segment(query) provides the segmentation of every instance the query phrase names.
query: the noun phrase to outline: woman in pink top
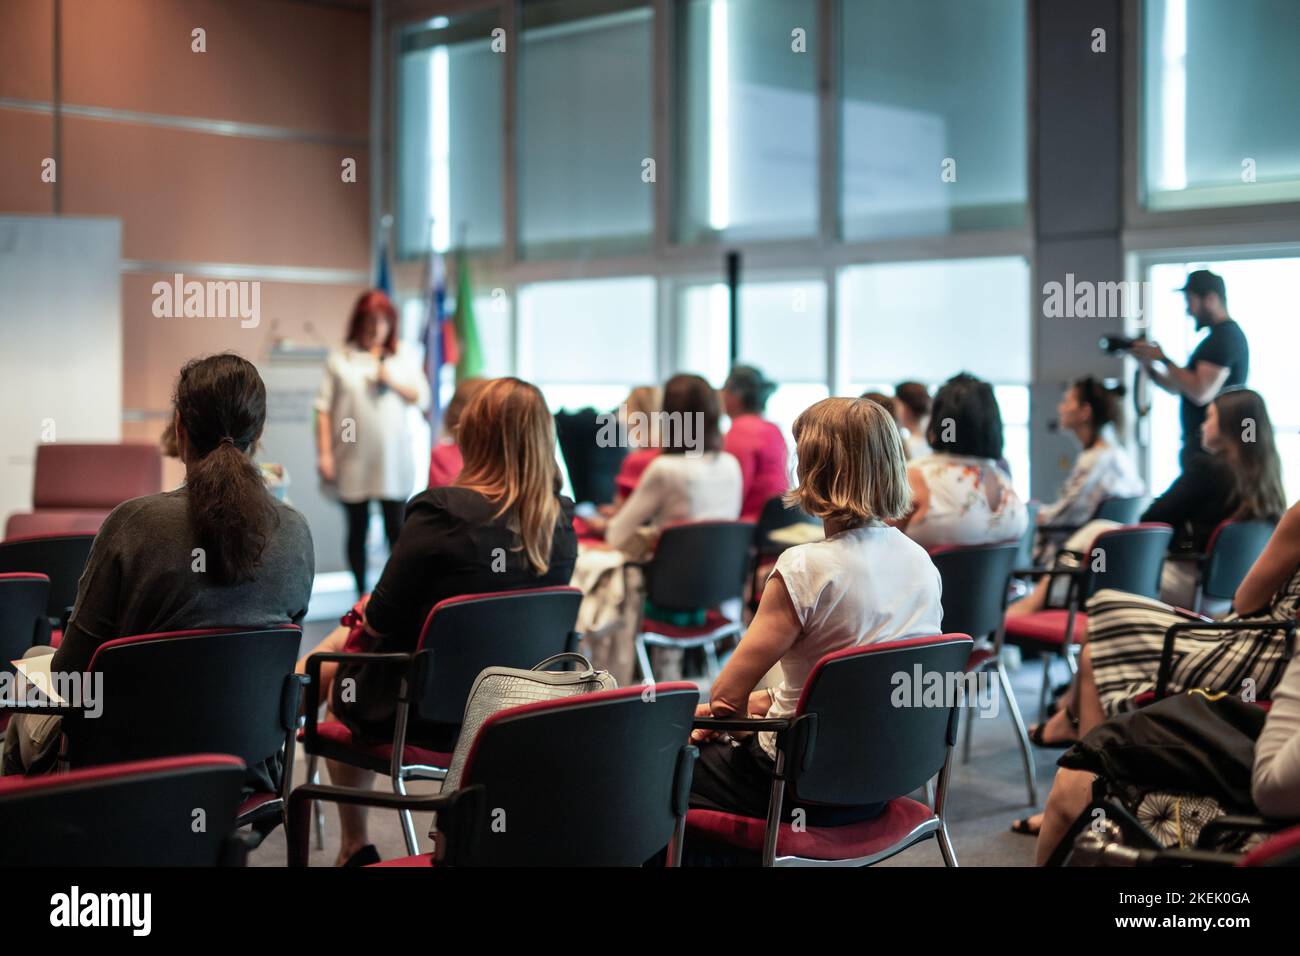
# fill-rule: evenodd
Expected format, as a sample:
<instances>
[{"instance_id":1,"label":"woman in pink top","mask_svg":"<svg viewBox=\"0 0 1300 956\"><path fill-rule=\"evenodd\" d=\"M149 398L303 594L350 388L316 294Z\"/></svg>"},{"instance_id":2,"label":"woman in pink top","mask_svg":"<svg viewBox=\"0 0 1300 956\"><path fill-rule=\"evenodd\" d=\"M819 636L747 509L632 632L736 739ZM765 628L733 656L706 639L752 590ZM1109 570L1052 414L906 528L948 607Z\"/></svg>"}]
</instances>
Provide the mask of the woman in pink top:
<instances>
[{"instance_id":1,"label":"woman in pink top","mask_svg":"<svg viewBox=\"0 0 1300 956\"><path fill-rule=\"evenodd\" d=\"M764 506L772 498L783 494L790 488L787 445L779 428L762 417L768 398L777 387L755 367L739 365L733 368L722 389L725 412L731 418L731 426L725 438L724 449L740 461L743 483L742 520L756 520Z\"/></svg>"},{"instance_id":2,"label":"woman in pink top","mask_svg":"<svg viewBox=\"0 0 1300 956\"><path fill-rule=\"evenodd\" d=\"M429 473L428 488L449 486L455 481L463 467L462 455L456 440L456 431L462 413L472 397L487 380L482 378L467 378L458 384L443 417L442 424L443 438L432 448Z\"/></svg>"}]
</instances>

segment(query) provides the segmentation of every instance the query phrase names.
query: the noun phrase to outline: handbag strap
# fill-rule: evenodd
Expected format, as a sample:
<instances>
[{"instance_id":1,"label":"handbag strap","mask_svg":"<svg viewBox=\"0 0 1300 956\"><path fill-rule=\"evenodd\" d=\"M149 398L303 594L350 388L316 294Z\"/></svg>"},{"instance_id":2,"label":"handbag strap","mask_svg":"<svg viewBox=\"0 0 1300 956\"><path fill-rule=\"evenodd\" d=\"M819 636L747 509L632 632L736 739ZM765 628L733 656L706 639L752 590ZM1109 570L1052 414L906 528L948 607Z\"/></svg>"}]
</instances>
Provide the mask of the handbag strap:
<instances>
[{"instance_id":1,"label":"handbag strap","mask_svg":"<svg viewBox=\"0 0 1300 956\"><path fill-rule=\"evenodd\" d=\"M572 652L565 652L551 656L530 669L534 671L546 671L550 665L563 662L575 663L579 664L584 672L592 672L593 668L589 660L580 654Z\"/></svg>"}]
</instances>

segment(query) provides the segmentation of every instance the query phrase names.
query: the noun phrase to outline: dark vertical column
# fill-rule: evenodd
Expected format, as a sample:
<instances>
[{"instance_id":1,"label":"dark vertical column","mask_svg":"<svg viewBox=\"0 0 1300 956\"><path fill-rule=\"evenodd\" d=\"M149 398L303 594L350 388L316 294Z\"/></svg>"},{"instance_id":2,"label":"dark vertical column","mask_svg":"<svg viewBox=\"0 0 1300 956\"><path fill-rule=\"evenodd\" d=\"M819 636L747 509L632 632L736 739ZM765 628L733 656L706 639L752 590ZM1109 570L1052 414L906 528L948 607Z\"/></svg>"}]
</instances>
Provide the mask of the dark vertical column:
<instances>
[{"instance_id":1,"label":"dark vertical column","mask_svg":"<svg viewBox=\"0 0 1300 956\"><path fill-rule=\"evenodd\" d=\"M741 264L741 254L737 251L729 251L726 255L728 298L729 335L729 366L733 366L737 363L739 356L739 291Z\"/></svg>"},{"instance_id":2,"label":"dark vertical column","mask_svg":"<svg viewBox=\"0 0 1300 956\"><path fill-rule=\"evenodd\" d=\"M1067 288L1070 274L1076 282L1106 283L1123 281L1123 115L1122 0L1032 0L1033 92L1032 202L1036 252L1031 299L1033 339L1033 383L1031 393L1031 451L1033 496L1042 500L1053 500L1077 448L1069 436L1048 431L1061 389L1069 380L1087 374L1118 378L1123 372L1122 361L1103 355L1097 346L1099 336L1122 330L1122 318L1046 316L1044 286L1055 281ZM1105 52L1094 51L1096 30L1104 31Z\"/></svg>"}]
</instances>

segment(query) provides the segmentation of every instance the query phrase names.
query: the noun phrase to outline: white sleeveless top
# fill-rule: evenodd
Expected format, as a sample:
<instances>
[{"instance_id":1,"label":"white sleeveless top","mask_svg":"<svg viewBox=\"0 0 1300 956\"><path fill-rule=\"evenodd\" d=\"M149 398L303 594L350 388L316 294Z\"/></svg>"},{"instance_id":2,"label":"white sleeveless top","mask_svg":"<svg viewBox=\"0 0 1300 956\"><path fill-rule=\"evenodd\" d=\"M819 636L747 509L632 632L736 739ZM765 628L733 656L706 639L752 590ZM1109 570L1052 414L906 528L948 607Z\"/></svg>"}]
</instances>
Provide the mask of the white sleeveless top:
<instances>
[{"instance_id":1,"label":"white sleeveless top","mask_svg":"<svg viewBox=\"0 0 1300 956\"><path fill-rule=\"evenodd\" d=\"M773 703L767 715L774 718L793 715L808 675L818 660L829 653L849 647L942 633L941 583L939 574L924 550L896 528L879 524L840 532L824 540L792 547L781 553L773 572L781 575L801 625L800 635L779 662L781 681L771 689ZM759 743L769 755L775 757L774 734L761 733Z\"/></svg>"}]
</instances>

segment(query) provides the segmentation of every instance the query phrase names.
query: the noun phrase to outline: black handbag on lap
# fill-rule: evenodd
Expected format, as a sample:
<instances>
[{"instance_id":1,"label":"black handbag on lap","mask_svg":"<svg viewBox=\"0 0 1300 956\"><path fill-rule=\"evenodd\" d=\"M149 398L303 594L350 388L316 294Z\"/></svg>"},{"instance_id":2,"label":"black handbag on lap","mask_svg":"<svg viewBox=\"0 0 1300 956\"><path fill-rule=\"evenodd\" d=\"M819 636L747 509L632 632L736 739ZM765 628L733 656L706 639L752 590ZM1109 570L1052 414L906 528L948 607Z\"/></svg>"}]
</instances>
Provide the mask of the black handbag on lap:
<instances>
[{"instance_id":1,"label":"black handbag on lap","mask_svg":"<svg viewBox=\"0 0 1300 956\"><path fill-rule=\"evenodd\" d=\"M1228 812L1254 812L1251 789L1255 744L1267 714L1262 707L1228 695L1195 690L1163 699L1136 711L1116 716L1100 724L1059 758L1059 766L1091 772L1106 779L1112 792L1131 808L1139 805L1146 794L1156 791L1211 797Z\"/></svg>"}]
</instances>

